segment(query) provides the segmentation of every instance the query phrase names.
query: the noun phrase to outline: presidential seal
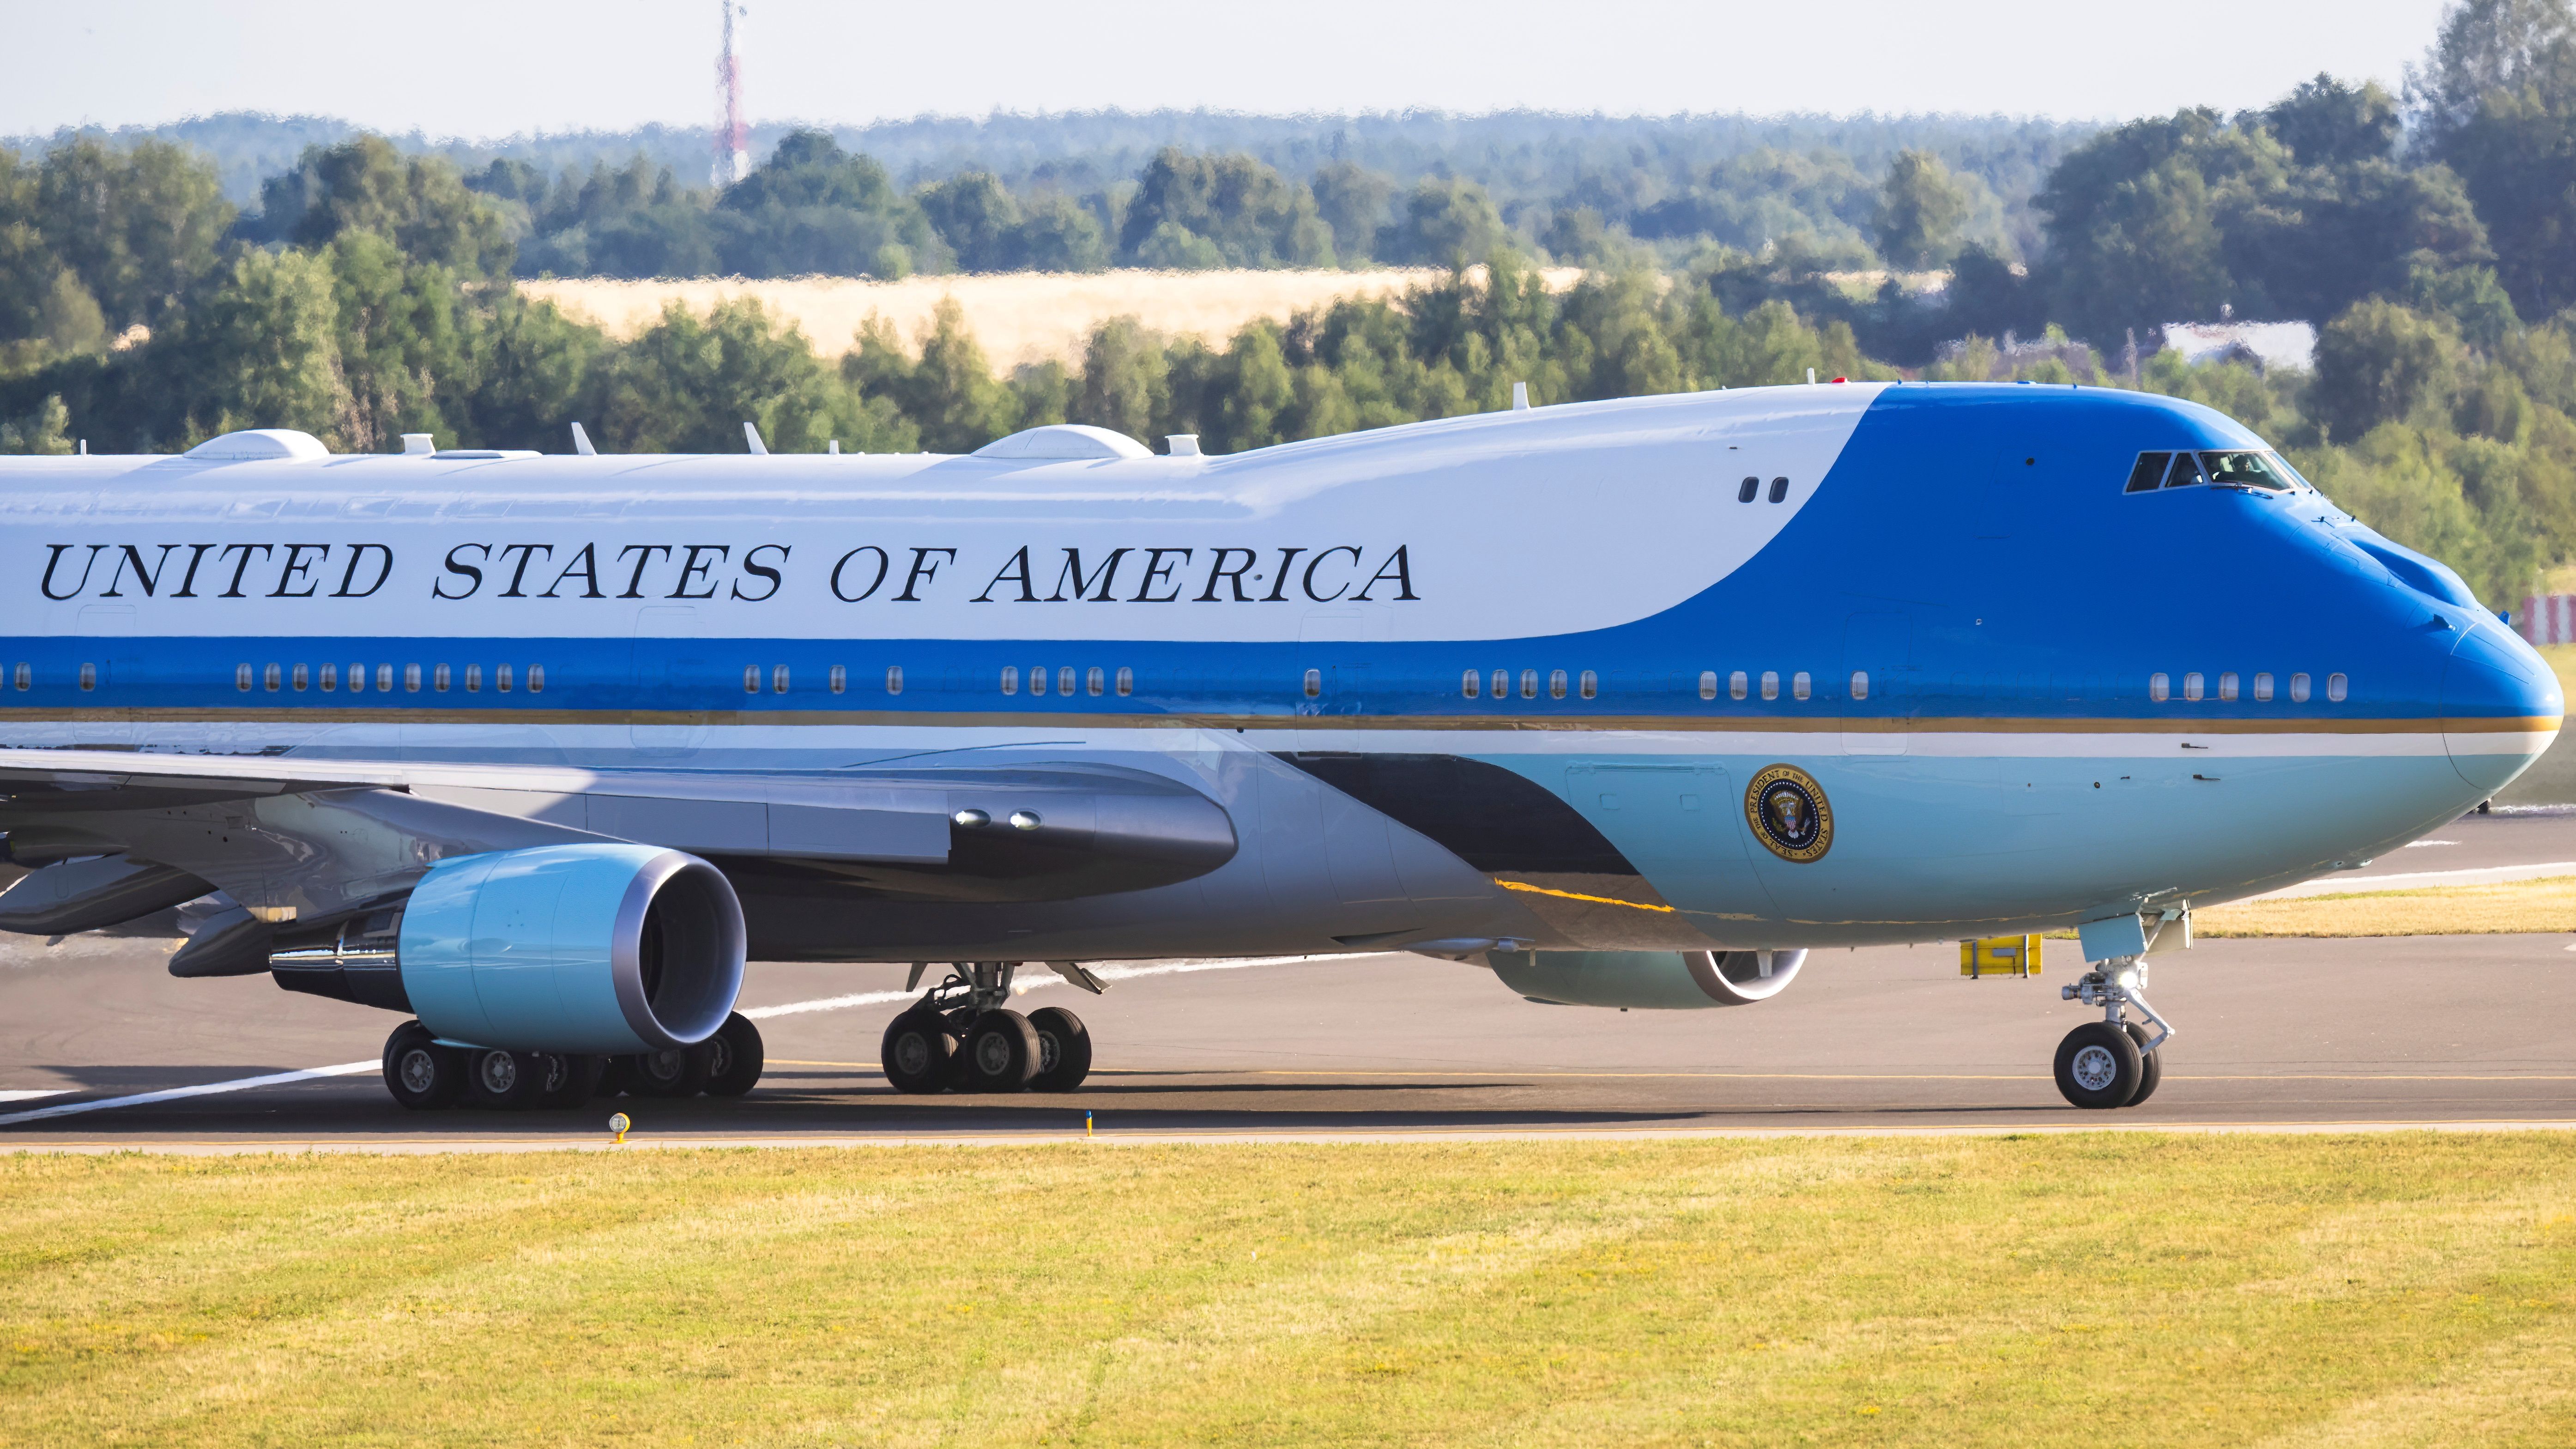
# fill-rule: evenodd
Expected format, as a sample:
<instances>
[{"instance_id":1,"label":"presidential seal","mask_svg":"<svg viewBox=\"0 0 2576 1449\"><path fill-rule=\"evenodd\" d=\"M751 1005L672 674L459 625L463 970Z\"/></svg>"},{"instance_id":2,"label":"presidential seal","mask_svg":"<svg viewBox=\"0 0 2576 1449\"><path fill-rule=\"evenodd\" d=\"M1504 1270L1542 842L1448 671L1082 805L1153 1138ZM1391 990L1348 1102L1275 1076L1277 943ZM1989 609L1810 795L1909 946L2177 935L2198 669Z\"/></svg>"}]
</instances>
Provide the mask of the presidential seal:
<instances>
[{"instance_id":1,"label":"presidential seal","mask_svg":"<svg viewBox=\"0 0 2576 1449\"><path fill-rule=\"evenodd\" d=\"M1794 766L1777 763L1756 773L1745 795L1745 814L1755 837L1773 853L1791 862L1806 863L1820 859L1831 846L1833 828L1832 813L1823 791L1813 777Z\"/></svg>"}]
</instances>

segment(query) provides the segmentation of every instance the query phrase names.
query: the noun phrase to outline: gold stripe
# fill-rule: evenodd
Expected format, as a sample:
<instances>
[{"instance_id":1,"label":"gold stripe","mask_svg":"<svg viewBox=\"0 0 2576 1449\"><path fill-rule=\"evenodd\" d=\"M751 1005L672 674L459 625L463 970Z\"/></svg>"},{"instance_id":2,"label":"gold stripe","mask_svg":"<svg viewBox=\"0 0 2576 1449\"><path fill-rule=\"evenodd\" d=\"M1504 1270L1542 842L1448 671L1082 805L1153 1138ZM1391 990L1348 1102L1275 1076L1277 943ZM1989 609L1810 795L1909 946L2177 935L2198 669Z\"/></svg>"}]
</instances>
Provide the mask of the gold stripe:
<instances>
[{"instance_id":1,"label":"gold stripe","mask_svg":"<svg viewBox=\"0 0 2576 1449\"><path fill-rule=\"evenodd\" d=\"M1541 887L1525 883L1495 878L1494 883L1506 889L1583 902L1615 905L1657 913L1674 913L1676 908L1666 905L1646 904Z\"/></svg>"},{"instance_id":2,"label":"gold stripe","mask_svg":"<svg viewBox=\"0 0 2576 1449\"><path fill-rule=\"evenodd\" d=\"M574 710L499 707L475 710L315 706L292 708L125 707L0 707L0 722L140 722L480 724L517 723L653 726L701 726L1175 729L1294 731L1554 732L1953 734L2323 735L2556 733L2563 722L2555 717L2367 719L2091 719L1952 717L1911 720L1825 717L1768 718L1613 715L1574 717L1218 714L1214 713L1126 714L978 711L815 710L727 711Z\"/></svg>"}]
</instances>

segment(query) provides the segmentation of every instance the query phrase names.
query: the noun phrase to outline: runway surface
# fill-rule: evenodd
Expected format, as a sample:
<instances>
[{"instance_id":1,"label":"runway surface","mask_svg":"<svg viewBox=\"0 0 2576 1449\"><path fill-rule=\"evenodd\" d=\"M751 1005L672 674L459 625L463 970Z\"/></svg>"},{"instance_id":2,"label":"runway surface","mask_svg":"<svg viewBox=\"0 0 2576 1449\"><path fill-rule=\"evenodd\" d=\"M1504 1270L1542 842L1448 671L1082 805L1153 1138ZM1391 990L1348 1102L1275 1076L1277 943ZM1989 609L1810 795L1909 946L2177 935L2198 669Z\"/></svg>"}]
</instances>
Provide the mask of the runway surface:
<instances>
[{"instance_id":1,"label":"runway surface","mask_svg":"<svg viewBox=\"0 0 2576 1449\"><path fill-rule=\"evenodd\" d=\"M742 1007L760 1020L771 1064L760 1088L742 1100L604 1099L572 1112L406 1114L389 1100L373 1065L394 1015L279 991L265 977L180 981L165 974L168 940L0 938L0 1148L184 1146L261 1148L600 1144L611 1111L635 1118L634 1142L1059 1139L1084 1132L1127 1138L1599 1135L1746 1132L2576 1124L2576 1046L2553 1007L2576 982L2576 935L2321 941L2210 941L2156 962L2150 999L2179 1028L2156 1099L2135 1110L2087 1114L2064 1105L2048 1076L2057 1039L2094 1013L2057 996L2081 964L2057 941L2038 980L1959 978L1951 944L1822 952L1782 997L1748 1009L1629 1014L1523 1002L1480 968L1399 954L1248 964L1141 964L1096 1000L1035 971L1021 1006L1070 1005L1090 1024L1098 1062L1089 1084L1072 1096L899 1096L876 1068L879 1033L903 1001L901 968L753 964ZM2576 813L2473 815L2341 881L2576 860Z\"/></svg>"}]
</instances>

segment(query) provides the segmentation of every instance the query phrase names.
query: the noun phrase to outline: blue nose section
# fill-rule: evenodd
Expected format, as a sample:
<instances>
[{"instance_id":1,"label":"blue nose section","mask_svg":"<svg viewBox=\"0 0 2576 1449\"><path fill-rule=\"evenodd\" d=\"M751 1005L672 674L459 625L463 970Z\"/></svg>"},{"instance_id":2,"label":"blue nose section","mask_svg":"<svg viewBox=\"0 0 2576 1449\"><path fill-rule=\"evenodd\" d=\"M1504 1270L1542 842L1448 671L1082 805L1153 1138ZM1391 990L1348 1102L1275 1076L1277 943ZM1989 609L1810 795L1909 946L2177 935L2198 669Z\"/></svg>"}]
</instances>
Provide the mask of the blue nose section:
<instances>
[{"instance_id":1,"label":"blue nose section","mask_svg":"<svg viewBox=\"0 0 2576 1449\"><path fill-rule=\"evenodd\" d=\"M2445 663L2441 697L2442 721L2446 746L2458 774L2484 798L2515 778L2555 740L2563 715L2563 694L2554 673L2527 643L2493 623L2481 621L2465 631Z\"/></svg>"}]
</instances>

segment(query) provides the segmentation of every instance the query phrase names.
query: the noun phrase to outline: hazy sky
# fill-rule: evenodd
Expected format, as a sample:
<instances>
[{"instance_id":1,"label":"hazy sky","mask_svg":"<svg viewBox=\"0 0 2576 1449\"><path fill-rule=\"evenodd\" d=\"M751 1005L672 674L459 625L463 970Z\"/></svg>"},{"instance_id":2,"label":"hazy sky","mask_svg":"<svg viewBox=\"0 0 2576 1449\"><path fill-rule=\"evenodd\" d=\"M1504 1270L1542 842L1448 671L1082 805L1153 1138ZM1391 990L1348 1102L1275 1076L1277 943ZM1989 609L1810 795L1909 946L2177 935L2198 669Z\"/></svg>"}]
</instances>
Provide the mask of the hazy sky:
<instances>
[{"instance_id":1,"label":"hazy sky","mask_svg":"<svg viewBox=\"0 0 2576 1449\"><path fill-rule=\"evenodd\" d=\"M878 5L811 0L750 0L740 35L751 119L847 122L935 113L1206 106L1260 112L1532 107L1628 114L1685 111L1956 111L2120 118L2202 103L2229 109L2264 103L2318 70L2390 82L2428 45L2445 0L1935 0L1751 3L1279 0L1258 4L1117 0ZM401 5L344 0L0 0L0 134L42 133L69 123L148 124L227 109L324 114L387 130L467 137L710 120L719 0L445 0Z\"/></svg>"}]
</instances>

